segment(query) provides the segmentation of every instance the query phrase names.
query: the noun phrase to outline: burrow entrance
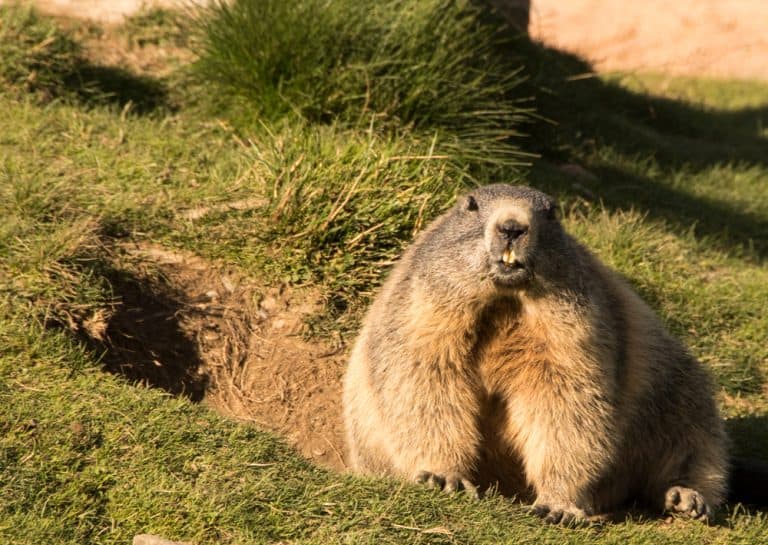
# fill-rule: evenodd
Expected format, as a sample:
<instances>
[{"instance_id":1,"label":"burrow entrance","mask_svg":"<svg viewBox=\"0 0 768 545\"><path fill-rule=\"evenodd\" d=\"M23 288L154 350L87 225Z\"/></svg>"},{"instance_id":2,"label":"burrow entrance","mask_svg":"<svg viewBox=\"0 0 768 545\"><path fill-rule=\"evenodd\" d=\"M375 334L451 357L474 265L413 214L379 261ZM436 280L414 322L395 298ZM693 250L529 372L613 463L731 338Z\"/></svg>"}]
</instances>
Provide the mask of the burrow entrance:
<instances>
[{"instance_id":1,"label":"burrow entrance","mask_svg":"<svg viewBox=\"0 0 768 545\"><path fill-rule=\"evenodd\" d=\"M131 243L120 245L115 253L114 273L109 279L116 297L115 309L84 328L88 344L102 353L106 370L205 404L222 414L281 434L307 458L317 464L339 470L344 468L341 410L341 384L345 363L343 347L319 341L308 341L303 337L304 317L319 306L317 294L285 288L266 288L244 275L185 252L171 251L155 245Z\"/></svg>"}]
</instances>

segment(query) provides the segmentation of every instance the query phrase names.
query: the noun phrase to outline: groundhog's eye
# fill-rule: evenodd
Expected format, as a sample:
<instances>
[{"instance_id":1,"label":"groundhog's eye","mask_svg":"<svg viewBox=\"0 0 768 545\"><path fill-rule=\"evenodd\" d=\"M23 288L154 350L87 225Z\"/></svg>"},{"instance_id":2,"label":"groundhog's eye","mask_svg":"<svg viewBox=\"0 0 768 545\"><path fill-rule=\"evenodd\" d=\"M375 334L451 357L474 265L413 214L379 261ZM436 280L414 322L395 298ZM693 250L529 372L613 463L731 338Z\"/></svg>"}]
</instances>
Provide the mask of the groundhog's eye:
<instances>
[{"instance_id":1,"label":"groundhog's eye","mask_svg":"<svg viewBox=\"0 0 768 545\"><path fill-rule=\"evenodd\" d=\"M478 208L478 204L476 200L473 196L468 196L467 199L466 205L466 209L469 211L477 211L479 207Z\"/></svg>"}]
</instances>

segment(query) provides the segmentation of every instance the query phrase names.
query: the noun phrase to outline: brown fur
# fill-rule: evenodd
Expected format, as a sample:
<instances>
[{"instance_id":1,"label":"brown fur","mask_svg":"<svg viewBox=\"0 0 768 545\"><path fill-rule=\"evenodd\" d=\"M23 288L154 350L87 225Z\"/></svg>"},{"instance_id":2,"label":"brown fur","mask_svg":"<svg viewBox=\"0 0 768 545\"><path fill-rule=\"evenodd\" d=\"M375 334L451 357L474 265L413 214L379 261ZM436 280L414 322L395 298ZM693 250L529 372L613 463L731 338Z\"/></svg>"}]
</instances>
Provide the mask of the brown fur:
<instances>
[{"instance_id":1,"label":"brown fur","mask_svg":"<svg viewBox=\"0 0 768 545\"><path fill-rule=\"evenodd\" d=\"M427 481L448 489L498 486L502 492L534 500L534 510L551 522L565 522L609 511L637 499L653 507L705 519L723 500L726 483L726 440L707 374L679 342L670 336L646 304L620 278L564 232L554 215L555 204L548 196L528 188L494 185L476 190L431 225L405 253L371 307L352 353L345 382L344 407L351 464L356 471ZM515 263L510 269L500 262L504 249L514 249Z\"/></svg>"}]
</instances>

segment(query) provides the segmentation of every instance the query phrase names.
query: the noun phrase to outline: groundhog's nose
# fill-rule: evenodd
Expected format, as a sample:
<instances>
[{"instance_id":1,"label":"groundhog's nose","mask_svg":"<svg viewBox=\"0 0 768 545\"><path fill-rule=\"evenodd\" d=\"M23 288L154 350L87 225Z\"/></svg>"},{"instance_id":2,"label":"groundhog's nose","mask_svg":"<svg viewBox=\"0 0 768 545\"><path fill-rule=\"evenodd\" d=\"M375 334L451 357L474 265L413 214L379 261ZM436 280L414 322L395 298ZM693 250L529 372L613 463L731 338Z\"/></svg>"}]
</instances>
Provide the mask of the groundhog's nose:
<instances>
[{"instance_id":1,"label":"groundhog's nose","mask_svg":"<svg viewBox=\"0 0 768 545\"><path fill-rule=\"evenodd\" d=\"M521 224L515 220L510 219L496 225L496 228L499 233L510 242L519 238L527 232L528 228L526 225Z\"/></svg>"}]
</instances>

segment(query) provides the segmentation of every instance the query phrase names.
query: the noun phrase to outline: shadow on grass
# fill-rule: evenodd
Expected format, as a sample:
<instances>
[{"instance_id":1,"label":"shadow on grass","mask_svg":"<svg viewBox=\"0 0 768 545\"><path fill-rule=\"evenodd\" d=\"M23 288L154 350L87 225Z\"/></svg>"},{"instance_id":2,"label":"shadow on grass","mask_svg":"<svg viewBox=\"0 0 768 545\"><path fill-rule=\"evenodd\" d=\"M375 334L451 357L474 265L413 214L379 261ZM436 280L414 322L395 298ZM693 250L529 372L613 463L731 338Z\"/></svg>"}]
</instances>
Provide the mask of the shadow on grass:
<instances>
[{"instance_id":1,"label":"shadow on grass","mask_svg":"<svg viewBox=\"0 0 768 545\"><path fill-rule=\"evenodd\" d=\"M516 51L507 53L519 56L529 76L529 88L536 98L538 113L555 123L539 123L533 130L530 147L557 157L559 151L567 158L564 146L574 147L595 141L615 148L624 153L653 155L662 167L678 167L684 164L702 168L726 162L742 162L768 166L768 138L758 135L759 128L768 124L768 102L759 106L735 110L719 110L679 100L630 91L616 83L599 78L589 63L577 56L544 46L524 37L515 42Z\"/></svg>"},{"instance_id":2,"label":"shadow on grass","mask_svg":"<svg viewBox=\"0 0 768 545\"><path fill-rule=\"evenodd\" d=\"M736 204L697 196L659 180L682 169L694 174L718 166L737 165L741 168L756 167L768 169L768 138L760 134L760 127L768 123L768 105L731 111L708 108L685 102L630 91L617 84L595 77L591 66L582 59L521 38L515 52L530 74L529 87L538 111L547 121L538 122L527 129L531 137L522 143L525 150L542 155L531 172L532 182L549 190L573 195L576 187L585 186L590 194L615 210L633 208L648 214L650 218L662 219L679 232L688 232L693 226L696 236L709 237L725 251L742 255L741 247L762 260L768 257L768 219L738 208ZM652 179L600 161L600 149L610 148L633 164L650 157L660 175ZM584 179L558 172L552 165L560 163L583 162L585 157L595 163L585 165L593 175Z\"/></svg>"},{"instance_id":3,"label":"shadow on grass","mask_svg":"<svg viewBox=\"0 0 768 545\"><path fill-rule=\"evenodd\" d=\"M726 427L733 444L734 463L732 469L730 503L740 503L763 510L768 510L768 416L764 415L757 416L751 415L726 420Z\"/></svg>"},{"instance_id":4,"label":"shadow on grass","mask_svg":"<svg viewBox=\"0 0 768 545\"><path fill-rule=\"evenodd\" d=\"M122 108L131 103L133 112L142 115L148 114L160 109L174 110L168 99L168 90L162 82L154 78L138 75L117 67L97 65L83 62L78 65L77 70L63 79L62 95L73 97L79 102L85 105L113 104Z\"/></svg>"},{"instance_id":5,"label":"shadow on grass","mask_svg":"<svg viewBox=\"0 0 768 545\"><path fill-rule=\"evenodd\" d=\"M737 457L754 458L762 458L768 460L768 415L751 415L728 419L726 422L727 431L732 440L734 453Z\"/></svg>"},{"instance_id":6,"label":"shadow on grass","mask_svg":"<svg viewBox=\"0 0 768 545\"><path fill-rule=\"evenodd\" d=\"M181 295L159 281L146 279L125 271L110 271L108 278L118 302L114 312L109 318L102 335L96 337L85 335L85 341L91 348L103 355L102 361L106 370L112 373L121 375L132 381L163 389L173 394L184 396L197 403L202 400L209 382L208 376L202 370L202 363L196 339L183 328L180 318L186 305Z\"/></svg>"},{"instance_id":7,"label":"shadow on grass","mask_svg":"<svg viewBox=\"0 0 768 545\"><path fill-rule=\"evenodd\" d=\"M614 210L635 209L655 220L662 220L674 230L682 235L691 231L699 238L706 238L709 244L731 255L742 257L750 254L761 261L768 257L768 218L746 210L739 210L732 204L724 201L693 195L671 185L609 165L591 166L590 171L594 178L569 177L549 164L542 162L532 168L531 177L535 183L555 192L578 193L585 191L593 198L598 199L607 207Z\"/></svg>"}]
</instances>

